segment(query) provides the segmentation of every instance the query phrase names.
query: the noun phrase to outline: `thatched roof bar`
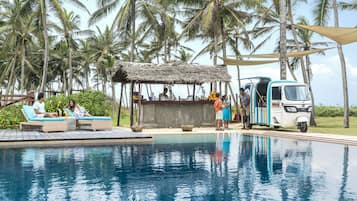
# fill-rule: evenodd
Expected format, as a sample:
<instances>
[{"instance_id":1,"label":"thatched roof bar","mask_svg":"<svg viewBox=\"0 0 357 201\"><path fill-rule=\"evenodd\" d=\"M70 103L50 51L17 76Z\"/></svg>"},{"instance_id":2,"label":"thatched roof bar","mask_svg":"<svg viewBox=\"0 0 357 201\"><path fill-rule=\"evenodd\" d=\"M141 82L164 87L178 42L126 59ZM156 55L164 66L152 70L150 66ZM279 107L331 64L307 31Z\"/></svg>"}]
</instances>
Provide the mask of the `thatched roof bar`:
<instances>
[{"instance_id":1,"label":"thatched roof bar","mask_svg":"<svg viewBox=\"0 0 357 201\"><path fill-rule=\"evenodd\" d=\"M231 78L227 71L227 68L223 66L217 66L199 65L179 63L156 64L148 63L144 63L122 62L118 61L115 65L115 70L113 76L113 81L116 82L126 83L131 82L149 83L156 84L200 84L208 82L216 82L220 81L225 82L229 82Z\"/></svg>"}]
</instances>

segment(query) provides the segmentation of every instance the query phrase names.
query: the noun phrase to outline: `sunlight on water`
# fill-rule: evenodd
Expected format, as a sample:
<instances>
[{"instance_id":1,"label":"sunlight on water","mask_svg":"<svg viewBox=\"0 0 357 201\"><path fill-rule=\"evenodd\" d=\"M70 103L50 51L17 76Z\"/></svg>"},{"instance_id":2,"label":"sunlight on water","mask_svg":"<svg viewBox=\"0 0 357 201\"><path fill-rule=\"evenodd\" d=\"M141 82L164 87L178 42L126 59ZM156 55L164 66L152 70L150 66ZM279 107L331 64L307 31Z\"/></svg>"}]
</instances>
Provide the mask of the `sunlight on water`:
<instances>
[{"instance_id":1,"label":"sunlight on water","mask_svg":"<svg viewBox=\"0 0 357 201\"><path fill-rule=\"evenodd\" d=\"M152 144L123 144L115 146L98 147L46 148L0 149L0 200L87 200L161 200L165 201L176 200L357 200L357 148L340 145L264 137L257 137L234 134L213 134L211 135L193 135L161 136L155 137Z\"/></svg>"}]
</instances>

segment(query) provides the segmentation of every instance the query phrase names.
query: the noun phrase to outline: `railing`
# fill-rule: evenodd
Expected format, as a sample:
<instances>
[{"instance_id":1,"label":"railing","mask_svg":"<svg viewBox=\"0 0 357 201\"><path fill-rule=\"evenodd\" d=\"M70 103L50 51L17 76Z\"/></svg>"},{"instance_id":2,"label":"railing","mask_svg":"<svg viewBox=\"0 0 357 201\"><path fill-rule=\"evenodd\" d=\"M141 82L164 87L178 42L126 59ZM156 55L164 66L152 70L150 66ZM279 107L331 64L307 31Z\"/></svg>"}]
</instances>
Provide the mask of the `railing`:
<instances>
[{"instance_id":1,"label":"railing","mask_svg":"<svg viewBox=\"0 0 357 201\"><path fill-rule=\"evenodd\" d=\"M0 109L4 108L17 103L25 103L29 105L32 105L34 101L34 92L30 92L29 94L25 95L4 95L0 93Z\"/></svg>"}]
</instances>

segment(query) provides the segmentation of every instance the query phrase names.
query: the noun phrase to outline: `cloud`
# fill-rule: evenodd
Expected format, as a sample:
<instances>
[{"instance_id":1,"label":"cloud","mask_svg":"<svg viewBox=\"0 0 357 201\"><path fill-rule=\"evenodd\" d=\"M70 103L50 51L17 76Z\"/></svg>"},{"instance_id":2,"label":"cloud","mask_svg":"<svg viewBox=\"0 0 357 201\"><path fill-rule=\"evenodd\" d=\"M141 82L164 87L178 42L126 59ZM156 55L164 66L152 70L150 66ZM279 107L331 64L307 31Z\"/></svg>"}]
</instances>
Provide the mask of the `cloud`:
<instances>
[{"instance_id":1,"label":"cloud","mask_svg":"<svg viewBox=\"0 0 357 201\"><path fill-rule=\"evenodd\" d=\"M348 70L350 70L350 75L351 73L352 77L357 77L357 67L352 67Z\"/></svg>"},{"instance_id":2,"label":"cloud","mask_svg":"<svg viewBox=\"0 0 357 201\"><path fill-rule=\"evenodd\" d=\"M333 75L333 71L331 66L326 64L312 64L311 67L312 71L314 75Z\"/></svg>"}]
</instances>

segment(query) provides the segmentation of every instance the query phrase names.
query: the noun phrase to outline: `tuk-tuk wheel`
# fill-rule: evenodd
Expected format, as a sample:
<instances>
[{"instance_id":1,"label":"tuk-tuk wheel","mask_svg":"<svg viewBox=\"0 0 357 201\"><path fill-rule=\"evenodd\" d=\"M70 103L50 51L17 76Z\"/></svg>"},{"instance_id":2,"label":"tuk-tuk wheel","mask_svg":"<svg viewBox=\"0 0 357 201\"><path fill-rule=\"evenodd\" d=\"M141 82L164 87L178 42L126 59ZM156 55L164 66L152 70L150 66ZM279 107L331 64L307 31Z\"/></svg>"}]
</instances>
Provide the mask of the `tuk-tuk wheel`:
<instances>
[{"instance_id":1,"label":"tuk-tuk wheel","mask_svg":"<svg viewBox=\"0 0 357 201\"><path fill-rule=\"evenodd\" d=\"M299 126L300 132L306 133L308 129L308 126L306 122L302 123L301 122L300 128Z\"/></svg>"}]
</instances>

